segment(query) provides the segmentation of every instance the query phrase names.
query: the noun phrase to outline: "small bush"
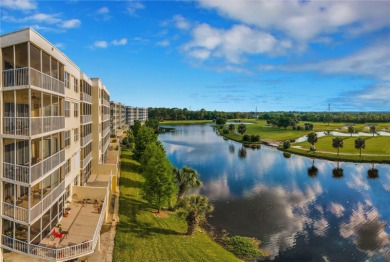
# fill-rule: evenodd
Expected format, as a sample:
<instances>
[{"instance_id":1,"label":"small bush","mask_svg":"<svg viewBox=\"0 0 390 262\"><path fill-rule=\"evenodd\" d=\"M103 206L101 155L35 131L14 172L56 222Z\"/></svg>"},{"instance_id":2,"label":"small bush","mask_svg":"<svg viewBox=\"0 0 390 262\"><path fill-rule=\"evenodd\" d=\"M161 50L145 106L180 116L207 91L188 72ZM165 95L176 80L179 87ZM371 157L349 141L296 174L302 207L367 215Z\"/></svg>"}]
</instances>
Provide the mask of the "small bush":
<instances>
[{"instance_id":1,"label":"small bush","mask_svg":"<svg viewBox=\"0 0 390 262\"><path fill-rule=\"evenodd\" d=\"M260 251L259 246L260 242L254 238L251 238L239 236L235 236L231 237L224 237L222 238L222 242L228 250L234 254L238 257L244 260L254 260L259 257L262 256L262 252Z\"/></svg>"},{"instance_id":2,"label":"small bush","mask_svg":"<svg viewBox=\"0 0 390 262\"><path fill-rule=\"evenodd\" d=\"M259 142L260 140L260 136L258 135L252 135L251 138L251 142Z\"/></svg>"},{"instance_id":3,"label":"small bush","mask_svg":"<svg viewBox=\"0 0 390 262\"><path fill-rule=\"evenodd\" d=\"M227 129L223 129L223 134L229 134L229 130Z\"/></svg>"},{"instance_id":4,"label":"small bush","mask_svg":"<svg viewBox=\"0 0 390 262\"><path fill-rule=\"evenodd\" d=\"M243 136L243 141L250 141L250 136L246 134Z\"/></svg>"},{"instance_id":5,"label":"small bush","mask_svg":"<svg viewBox=\"0 0 390 262\"><path fill-rule=\"evenodd\" d=\"M110 137L111 138L115 138L116 137L115 134L111 134Z\"/></svg>"},{"instance_id":6,"label":"small bush","mask_svg":"<svg viewBox=\"0 0 390 262\"><path fill-rule=\"evenodd\" d=\"M298 131L304 130L305 129L301 126L297 126L296 129Z\"/></svg>"},{"instance_id":7,"label":"small bush","mask_svg":"<svg viewBox=\"0 0 390 262\"><path fill-rule=\"evenodd\" d=\"M283 142L283 148L286 149L290 148L291 146L291 144L289 140L287 140Z\"/></svg>"},{"instance_id":8,"label":"small bush","mask_svg":"<svg viewBox=\"0 0 390 262\"><path fill-rule=\"evenodd\" d=\"M117 139L113 139L112 142L112 143L116 143L117 141Z\"/></svg>"}]
</instances>

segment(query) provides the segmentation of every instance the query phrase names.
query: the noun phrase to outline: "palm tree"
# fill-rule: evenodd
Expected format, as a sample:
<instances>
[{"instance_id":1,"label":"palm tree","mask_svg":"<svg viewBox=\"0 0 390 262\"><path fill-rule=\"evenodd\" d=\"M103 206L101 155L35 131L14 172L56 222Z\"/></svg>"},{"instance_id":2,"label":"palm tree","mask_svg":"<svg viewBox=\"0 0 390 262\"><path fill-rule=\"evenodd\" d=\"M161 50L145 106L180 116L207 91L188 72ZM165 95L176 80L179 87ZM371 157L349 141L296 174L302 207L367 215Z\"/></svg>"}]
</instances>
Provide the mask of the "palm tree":
<instances>
[{"instance_id":1,"label":"palm tree","mask_svg":"<svg viewBox=\"0 0 390 262\"><path fill-rule=\"evenodd\" d=\"M311 177L316 177L318 174L318 169L319 168L315 167L314 162L314 157L312 161L312 165L309 169L308 167L308 175Z\"/></svg>"},{"instance_id":2,"label":"palm tree","mask_svg":"<svg viewBox=\"0 0 390 262\"><path fill-rule=\"evenodd\" d=\"M335 178L339 178L343 177L343 169L339 167L339 162L337 162L337 167L333 169L333 177Z\"/></svg>"},{"instance_id":3,"label":"palm tree","mask_svg":"<svg viewBox=\"0 0 390 262\"><path fill-rule=\"evenodd\" d=\"M307 137L307 141L312 145L310 149L311 151L315 151L316 150L314 144L317 143L318 139L317 134L314 132L312 132L308 134Z\"/></svg>"},{"instance_id":4,"label":"palm tree","mask_svg":"<svg viewBox=\"0 0 390 262\"><path fill-rule=\"evenodd\" d=\"M360 153L360 157L361 155L361 151L363 148L364 150L366 146L365 143L365 139L361 138L359 138L355 140L355 149L358 149Z\"/></svg>"},{"instance_id":5,"label":"palm tree","mask_svg":"<svg viewBox=\"0 0 390 262\"><path fill-rule=\"evenodd\" d=\"M373 125L370 126L370 131L373 135L374 136L376 131L376 127Z\"/></svg>"},{"instance_id":6,"label":"palm tree","mask_svg":"<svg viewBox=\"0 0 390 262\"><path fill-rule=\"evenodd\" d=\"M229 124L228 128L230 132L233 131L234 131L235 127L235 125L233 124Z\"/></svg>"},{"instance_id":7,"label":"palm tree","mask_svg":"<svg viewBox=\"0 0 390 262\"><path fill-rule=\"evenodd\" d=\"M238 131L242 136L246 131L246 125L244 124L240 124L238 127Z\"/></svg>"},{"instance_id":8,"label":"palm tree","mask_svg":"<svg viewBox=\"0 0 390 262\"><path fill-rule=\"evenodd\" d=\"M332 144L333 148L337 148L337 154L339 157L339 149L342 148L343 148L343 139L338 137L332 139Z\"/></svg>"},{"instance_id":9,"label":"palm tree","mask_svg":"<svg viewBox=\"0 0 390 262\"><path fill-rule=\"evenodd\" d=\"M378 168L377 170L374 166L374 163L372 163L372 168L370 168L367 172L369 180L370 179L374 179L378 178L379 174Z\"/></svg>"},{"instance_id":10,"label":"palm tree","mask_svg":"<svg viewBox=\"0 0 390 262\"><path fill-rule=\"evenodd\" d=\"M348 132L351 133L351 137L352 135L355 131L355 129L353 125L350 125L348 128Z\"/></svg>"},{"instance_id":11,"label":"palm tree","mask_svg":"<svg viewBox=\"0 0 390 262\"><path fill-rule=\"evenodd\" d=\"M179 203L181 199L187 190L191 188L196 188L202 186L202 183L199 177L199 175L197 171L191 168L184 166L183 166L181 170L177 169L178 168L174 169L175 177L176 177L179 189L177 195L176 207Z\"/></svg>"},{"instance_id":12,"label":"palm tree","mask_svg":"<svg viewBox=\"0 0 390 262\"><path fill-rule=\"evenodd\" d=\"M191 195L186 197L185 197L181 203L181 205L188 213L186 217L187 227L187 234L189 235L193 235L195 231L196 228L200 222L206 218L206 213L211 213L214 209L213 205L212 205L208 203L208 198L204 196L198 195Z\"/></svg>"}]
</instances>

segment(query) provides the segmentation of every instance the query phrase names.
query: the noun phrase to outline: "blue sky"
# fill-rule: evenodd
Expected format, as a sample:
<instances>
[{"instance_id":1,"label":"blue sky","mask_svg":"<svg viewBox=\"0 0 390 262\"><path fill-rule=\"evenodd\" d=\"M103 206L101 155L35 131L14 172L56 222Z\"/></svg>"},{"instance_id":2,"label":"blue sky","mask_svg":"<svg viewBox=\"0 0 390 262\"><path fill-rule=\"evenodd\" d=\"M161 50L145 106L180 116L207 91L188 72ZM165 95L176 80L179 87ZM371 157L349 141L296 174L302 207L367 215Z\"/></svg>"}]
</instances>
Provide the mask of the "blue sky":
<instances>
[{"instance_id":1,"label":"blue sky","mask_svg":"<svg viewBox=\"0 0 390 262\"><path fill-rule=\"evenodd\" d=\"M100 77L110 91L112 100L135 106L158 107L172 107L232 111L271 111L277 110L316 111L326 111L330 102L332 111L390 111L390 1L361 0L339 1L280 0L250 1L243 0L147 1L57 1L1 0L1 34L27 27L32 27L60 49L90 77Z\"/></svg>"}]
</instances>

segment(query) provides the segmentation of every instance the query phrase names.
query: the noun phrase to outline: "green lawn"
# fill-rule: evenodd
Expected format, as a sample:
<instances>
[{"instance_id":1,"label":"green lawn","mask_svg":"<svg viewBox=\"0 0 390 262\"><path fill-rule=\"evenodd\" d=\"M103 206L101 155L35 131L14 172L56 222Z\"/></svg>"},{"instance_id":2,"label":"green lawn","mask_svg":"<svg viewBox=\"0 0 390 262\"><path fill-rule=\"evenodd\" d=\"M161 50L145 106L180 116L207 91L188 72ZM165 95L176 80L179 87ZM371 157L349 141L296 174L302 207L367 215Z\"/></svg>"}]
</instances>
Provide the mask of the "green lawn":
<instances>
[{"instance_id":1,"label":"green lawn","mask_svg":"<svg viewBox=\"0 0 390 262\"><path fill-rule=\"evenodd\" d=\"M178 121L172 120L168 120L160 122L160 125L186 125L197 124L212 123L212 120L176 120Z\"/></svg>"},{"instance_id":2,"label":"green lawn","mask_svg":"<svg viewBox=\"0 0 390 262\"><path fill-rule=\"evenodd\" d=\"M241 261L232 254L216 243L204 232L197 231L194 236L187 236L183 234L186 230L186 225L183 212L172 213L168 213L168 217L157 217L154 215L155 209L151 209L149 205L141 198L140 189L143 179L138 172L139 163L131 159L131 153L128 151L122 151L121 159L122 163L121 168L119 210L120 223L118 224L113 257L113 260L118 262L129 261L181 261Z\"/></svg>"},{"instance_id":3,"label":"green lawn","mask_svg":"<svg viewBox=\"0 0 390 262\"><path fill-rule=\"evenodd\" d=\"M366 139L366 148L362 150L362 154L390 154L390 137L381 136L377 137L361 137ZM337 150L332 147L332 140L335 136L325 136L327 137L322 137L317 140L319 141L315 144L317 151L337 152ZM343 148L340 148L340 153L358 154L358 150L354 148L354 142L358 137L342 137L346 139L343 142ZM310 148L310 144L307 142L301 142L303 143L292 144L295 145L301 146L308 150Z\"/></svg>"}]
</instances>

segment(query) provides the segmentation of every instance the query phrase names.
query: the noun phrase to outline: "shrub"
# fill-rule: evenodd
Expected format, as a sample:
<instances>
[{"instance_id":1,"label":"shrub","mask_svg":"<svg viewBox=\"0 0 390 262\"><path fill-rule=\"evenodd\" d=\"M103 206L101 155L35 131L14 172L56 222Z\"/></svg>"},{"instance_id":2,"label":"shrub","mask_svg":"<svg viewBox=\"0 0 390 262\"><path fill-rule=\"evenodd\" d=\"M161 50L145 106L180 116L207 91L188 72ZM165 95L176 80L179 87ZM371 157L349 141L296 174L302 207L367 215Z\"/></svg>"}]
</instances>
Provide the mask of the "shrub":
<instances>
[{"instance_id":1,"label":"shrub","mask_svg":"<svg viewBox=\"0 0 390 262\"><path fill-rule=\"evenodd\" d=\"M224 125L227 121L227 119L226 118L218 117L216 120L216 124L219 125Z\"/></svg>"},{"instance_id":2,"label":"shrub","mask_svg":"<svg viewBox=\"0 0 390 262\"><path fill-rule=\"evenodd\" d=\"M111 138L115 138L117 136L115 134L111 134L110 137Z\"/></svg>"},{"instance_id":3,"label":"shrub","mask_svg":"<svg viewBox=\"0 0 390 262\"><path fill-rule=\"evenodd\" d=\"M229 134L229 130L227 129L223 129L223 134Z\"/></svg>"},{"instance_id":4,"label":"shrub","mask_svg":"<svg viewBox=\"0 0 390 262\"><path fill-rule=\"evenodd\" d=\"M291 144L289 140L287 140L283 142L283 148L286 149L290 148Z\"/></svg>"},{"instance_id":5,"label":"shrub","mask_svg":"<svg viewBox=\"0 0 390 262\"><path fill-rule=\"evenodd\" d=\"M235 236L231 237L224 237L222 238L222 242L228 250L234 254L238 257L244 260L254 260L259 257L262 256L262 252L260 251L259 246L260 242L254 238L251 238L239 236Z\"/></svg>"},{"instance_id":6,"label":"shrub","mask_svg":"<svg viewBox=\"0 0 390 262\"><path fill-rule=\"evenodd\" d=\"M294 125L292 128L293 130L297 130L297 126Z\"/></svg>"},{"instance_id":7,"label":"shrub","mask_svg":"<svg viewBox=\"0 0 390 262\"><path fill-rule=\"evenodd\" d=\"M117 141L117 139L113 139L112 142L112 143L116 143Z\"/></svg>"},{"instance_id":8,"label":"shrub","mask_svg":"<svg viewBox=\"0 0 390 262\"><path fill-rule=\"evenodd\" d=\"M258 135L252 135L251 138L251 142L259 142L260 140L260 136Z\"/></svg>"},{"instance_id":9,"label":"shrub","mask_svg":"<svg viewBox=\"0 0 390 262\"><path fill-rule=\"evenodd\" d=\"M243 141L250 141L250 136L246 134L243 136Z\"/></svg>"},{"instance_id":10,"label":"shrub","mask_svg":"<svg viewBox=\"0 0 390 262\"><path fill-rule=\"evenodd\" d=\"M304 130L302 126L297 126L296 129L297 130L299 131Z\"/></svg>"}]
</instances>

